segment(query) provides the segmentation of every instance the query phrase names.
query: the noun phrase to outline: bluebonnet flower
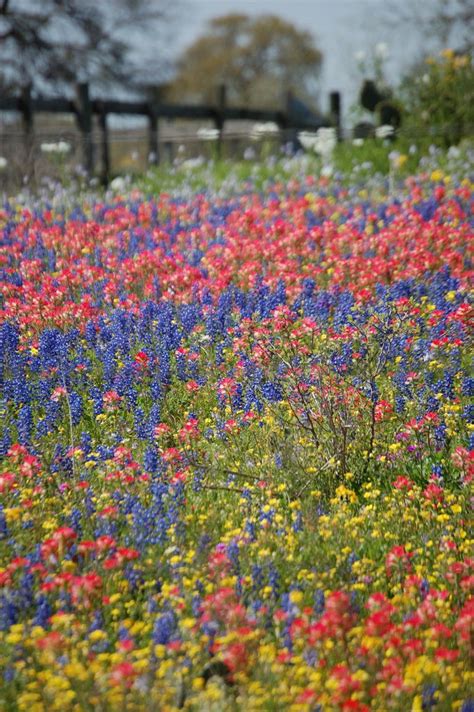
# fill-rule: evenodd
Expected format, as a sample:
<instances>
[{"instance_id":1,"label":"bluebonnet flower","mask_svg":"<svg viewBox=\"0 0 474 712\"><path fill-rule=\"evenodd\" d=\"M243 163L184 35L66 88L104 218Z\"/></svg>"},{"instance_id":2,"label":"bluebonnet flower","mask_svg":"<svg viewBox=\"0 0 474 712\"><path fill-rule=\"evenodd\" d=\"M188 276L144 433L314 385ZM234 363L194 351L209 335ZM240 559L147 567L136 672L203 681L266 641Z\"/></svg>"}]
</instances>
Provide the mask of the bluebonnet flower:
<instances>
[{"instance_id":1,"label":"bluebonnet flower","mask_svg":"<svg viewBox=\"0 0 474 712\"><path fill-rule=\"evenodd\" d=\"M233 386L234 390L230 397L231 405L233 410L242 410L244 406L243 393L243 387L241 383L237 383ZM218 401L220 406L223 407L226 403L226 394L218 392ZM231 377L232 373L229 373L229 377Z\"/></svg>"},{"instance_id":2,"label":"bluebonnet flower","mask_svg":"<svg viewBox=\"0 0 474 712\"><path fill-rule=\"evenodd\" d=\"M98 453L101 460L105 460L113 458L114 450L112 447L108 447L103 445L98 445L96 449L97 453Z\"/></svg>"},{"instance_id":3,"label":"bluebonnet flower","mask_svg":"<svg viewBox=\"0 0 474 712\"><path fill-rule=\"evenodd\" d=\"M128 565L125 570L124 575L129 584L130 590L135 591L139 589L140 585L142 585L144 581L143 572L139 569L135 567Z\"/></svg>"},{"instance_id":4,"label":"bluebonnet flower","mask_svg":"<svg viewBox=\"0 0 474 712\"><path fill-rule=\"evenodd\" d=\"M303 519L301 511L298 511L294 520L292 524L292 528L295 533L299 532L303 530Z\"/></svg>"},{"instance_id":5,"label":"bluebonnet flower","mask_svg":"<svg viewBox=\"0 0 474 712\"><path fill-rule=\"evenodd\" d=\"M406 399L401 395L396 395L395 398L395 405L394 409L397 414L401 414L405 411L406 403Z\"/></svg>"},{"instance_id":6,"label":"bluebonnet flower","mask_svg":"<svg viewBox=\"0 0 474 712\"><path fill-rule=\"evenodd\" d=\"M178 379L185 382L188 378L186 363L186 359L185 355L181 353L176 353L176 372Z\"/></svg>"},{"instance_id":7,"label":"bluebonnet flower","mask_svg":"<svg viewBox=\"0 0 474 712\"><path fill-rule=\"evenodd\" d=\"M255 523L249 520L246 521L244 529L251 541L255 541L256 539L256 530Z\"/></svg>"},{"instance_id":8,"label":"bluebonnet flower","mask_svg":"<svg viewBox=\"0 0 474 712\"><path fill-rule=\"evenodd\" d=\"M474 378L472 377L467 377L463 379L462 386L462 391L463 395L469 396L474 396Z\"/></svg>"},{"instance_id":9,"label":"bluebonnet flower","mask_svg":"<svg viewBox=\"0 0 474 712\"><path fill-rule=\"evenodd\" d=\"M33 428L33 419L32 410L29 405L25 405L20 408L17 420L18 441L23 445L28 445L31 439Z\"/></svg>"},{"instance_id":10,"label":"bluebonnet flower","mask_svg":"<svg viewBox=\"0 0 474 712\"><path fill-rule=\"evenodd\" d=\"M229 561L233 564L234 573L238 573L240 569L239 558L239 548L238 544L236 540L232 540L227 547L227 554Z\"/></svg>"},{"instance_id":11,"label":"bluebonnet flower","mask_svg":"<svg viewBox=\"0 0 474 712\"><path fill-rule=\"evenodd\" d=\"M333 318L333 324L335 329L339 329L347 324L350 313L355 301L353 294L347 290L340 294L336 304L336 307Z\"/></svg>"},{"instance_id":12,"label":"bluebonnet flower","mask_svg":"<svg viewBox=\"0 0 474 712\"><path fill-rule=\"evenodd\" d=\"M325 607L325 595L323 589L319 589L315 592L314 599L314 609L316 616L320 616L324 613Z\"/></svg>"},{"instance_id":13,"label":"bluebonnet flower","mask_svg":"<svg viewBox=\"0 0 474 712\"><path fill-rule=\"evenodd\" d=\"M8 530L6 518L3 505L0 504L0 540L5 539L8 537Z\"/></svg>"},{"instance_id":14,"label":"bluebonnet flower","mask_svg":"<svg viewBox=\"0 0 474 712\"><path fill-rule=\"evenodd\" d=\"M35 579L33 573L25 572L21 577L17 592L16 600L19 608L23 610L28 609L33 605L34 599L34 589Z\"/></svg>"},{"instance_id":15,"label":"bluebonnet flower","mask_svg":"<svg viewBox=\"0 0 474 712\"><path fill-rule=\"evenodd\" d=\"M441 449L445 446L446 440L446 436L447 428L445 423L440 423L434 430L435 441L437 449Z\"/></svg>"},{"instance_id":16,"label":"bluebonnet flower","mask_svg":"<svg viewBox=\"0 0 474 712\"><path fill-rule=\"evenodd\" d=\"M264 575L262 567L257 564L253 564L251 572L252 584L252 588L255 593L258 593L262 588L264 584Z\"/></svg>"},{"instance_id":17,"label":"bluebonnet flower","mask_svg":"<svg viewBox=\"0 0 474 712\"><path fill-rule=\"evenodd\" d=\"M67 357L67 346L64 334L58 329L45 329L41 334L39 341L39 354L43 370L47 371L53 368L63 368Z\"/></svg>"},{"instance_id":18,"label":"bluebonnet flower","mask_svg":"<svg viewBox=\"0 0 474 712\"><path fill-rule=\"evenodd\" d=\"M422 692L422 707L423 711L427 710L428 711L434 709L436 705L437 699L436 691L437 691L436 685L424 685Z\"/></svg>"},{"instance_id":19,"label":"bluebonnet flower","mask_svg":"<svg viewBox=\"0 0 474 712\"><path fill-rule=\"evenodd\" d=\"M69 516L69 524L75 531L79 537L82 536L82 524L81 526L82 518L82 511L76 507L72 509L72 510Z\"/></svg>"},{"instance_id":20,"label":"bluebonnet flower","mask_svg":"<svg viewBox=\"0 0 474 712\"><path fill-rule=\"evenodd\" d=\"M160 381L161 380L153 379L150 384L150 391L151 397L154 402L154 405L158 406L159 402L162 397L162 387Z\"/></svg>"},{"instance_id":21,"label":"bluebonnet flower","mask_svg":"<svg viewBox=\"0 0 474 712\"><path fill-rule=\"evenodd\" d=\"M281 587L280 574L274 564L270 564L268 575L268 579L269 585L272 590L272 595L276 601L280 595Z\"/></svg>"},{"instance_id":22,"label":"bluebonnet flower","mask_svg":"<svg viewBox=\"0 0 474 712\"><path fill-rule=\"evenodd\" d=\"M92 347L96 346L97 340L97 336L96 327L93 322L87 322L85 329L85 337L88 345Z\"/></svg>"},{"instance_id":23,"label":"bluebonnet flower","mask_svg":"<svg viewBox=\"0 0 474 712\"><path fill-rule=\"evenodd\" d=\"M262 384L262 393L265 399L271 402L277 402L282 400L283 396L283 390L280 384L274 381L267 381Z\"/></svg>"},{"instance_id":24,"label":"bluebonnet flower","mask_svg":"<svg viewBox=\"0 0 474 712\"><path fill-rule=\"evenodd\" d=\"M82 414L82 398L78 393L73 391L69 395L69 405L71 413L71 418L74 425L77 425L80 421Z\"/></svg>"},{"instance_id":25,"label":"bluebonnet flower","mask_svg":"<svg viewBox=\"0 0 474 712\"><path fill-rule=\"evenodd\" d=\"M156 474L158 471L158 465L159 461L158 452L155 447L148 447L145 452L143 462L143 464L145 471L151 474Z\"/></svg>"},{"instance_id":26,"label":"bluebonnet flower","mask_svg":"<svg viewBox=\"0 0 474 712\"><path fill-rule=\"evenodd\" d=\"M15 405L28 405L31 400L31 392L27 382L22 368L18 365L15 366L16 376L11 379L11 389L13 398Z\"/></svg>"},{"instance_id":27,"label":"bluebonnet flower","mask_svg":"<svg viewBox=\"0 0 474 712\"><path fill-rule=\"evenodd\" d=\"M90 517L95 513L96 509L92 492L88 489L87 488L85 495L84 501L86 514Z\"/></svg>"},{"instance_id":28,"label":"bluebonnet flower","mask_svg":"<svg viewBox=\"0 0 474 712\"><path fill-rule=\"evenodd\" d=\"M0 631L6 631L17 622L18 616L17 608L14 602L8 593L4 593L0 594Z\"/></svg>"},{"instance_id":29,"label":"bluebonnet flower","mask_svg":"<svg viewBox=\"0 0 474 712\"><path fill-rule=\"evenodd\" d=\"M15 668L12 666L7 666L5 669L3 676L4 680L7 684L11 682L15 679L15 673L16 675Z\"/></svg>"},{"instance_id":30,"label":"bluebonnet flower","mask_svg":"<svg viewBox=\"0 0 474 712\"><path fill-rule=\"evenodd\" d=\"M152 639L155 645L167 645L172 640L176 630L176 620L174 614L170 611L165 611L164 613L157 617L153 626Z\"/></svg>"},{"instance_id":31,"label":"bluebonnet flower","mask_svg":"<svg viewBox=\"0 0 474 712\"><path fill-rule=\"evenodd\" d=\"M151 435L149 425L145 416L143 409L139 407L137 407L134 412L134 425L136 434L138 438L142 440L146 440Z\"/></svg>"},{"instance_id":32,"label":"bluebonnet flower","mask_svg":"<svg viewBox=\"0 0 474 712\"><path fill-rule=\"evenodd\" d=\"M0 457L4 457L7 453L12 443L11 433L9 428L5 428L0 438Z\"/></svg>"},{"instance_id":33,"label":"bluebonnet flower","mask_svg":"<svg viewBox=\"0 0 474 712\"><path fill-rule=\"evenodd\" d=\"M93 409L94 415L100 415L103 411L103 394L99 388L94 386L89 390L89 395L93 402Z\"/></svg>"},{"instance_id":34,"label":"bluebonnet flower","mask_svg":"<svg viewBox=\"0 0 474 712\"><path fill-rule=\"evenodd\" d=\"M474 424L474 405L472 404L468 404L465 408L463 412L463 418L470 424Z\"/></svg>"}]
</instances>

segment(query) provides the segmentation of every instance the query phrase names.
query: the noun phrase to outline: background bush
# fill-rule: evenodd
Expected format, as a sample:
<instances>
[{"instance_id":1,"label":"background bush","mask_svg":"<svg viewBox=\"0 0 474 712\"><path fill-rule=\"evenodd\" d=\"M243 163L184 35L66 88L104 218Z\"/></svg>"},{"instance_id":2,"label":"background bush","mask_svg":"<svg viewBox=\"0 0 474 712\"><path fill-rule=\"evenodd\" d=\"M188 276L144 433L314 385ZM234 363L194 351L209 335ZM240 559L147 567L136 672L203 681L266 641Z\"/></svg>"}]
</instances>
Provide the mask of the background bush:
<instances>
[{"instance_id":1,"label":"background bush","mask_svg":"<svg viewBox=\"0 0 474 712\"><path fill-rule=\"evenodd\" d=\"M439 145L448 146L459 143L462 139L473 135L474 123L474 69L471 54L457 54L449 48L436 57L429 57L408 76L401 88L406 110L404 128L415 136L428 136Z\"/></svg>"}]
</instances>

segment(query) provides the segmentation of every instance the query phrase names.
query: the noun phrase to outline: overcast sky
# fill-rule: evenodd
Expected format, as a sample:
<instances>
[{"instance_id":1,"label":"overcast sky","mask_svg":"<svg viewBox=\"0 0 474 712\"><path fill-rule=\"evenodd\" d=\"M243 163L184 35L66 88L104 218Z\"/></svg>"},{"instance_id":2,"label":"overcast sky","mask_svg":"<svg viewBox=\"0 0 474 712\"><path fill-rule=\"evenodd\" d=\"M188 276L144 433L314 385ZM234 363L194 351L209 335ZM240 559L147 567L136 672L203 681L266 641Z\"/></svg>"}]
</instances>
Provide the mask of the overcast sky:
<instances>
[{"instance_id":1,"label":"overcast sky","mask_svg":"<svg viewBox=\"0 0 474 712\"><path fill-rule=\"evenodd\" d=\"M342 93L345 113L355 98L361 80L353 54L359 50L371 51L378 42L386 42L390 55L387 65L388 79L397 80L421 52L420 37L415 28L386 26L380 16L388 0L184 0L186 7L178 26L175 41L176 54L205 31L206 22L213 17L233 12L241 12L247 14L276 14L292 22L300 28L311 32L317 45L323 52L324 60L321 82L321 108L326 109L328 91L339 89ZM429 6L434 0L398 0L392 5L401 9L414 7Z\"/></svg>"}]
</instances>

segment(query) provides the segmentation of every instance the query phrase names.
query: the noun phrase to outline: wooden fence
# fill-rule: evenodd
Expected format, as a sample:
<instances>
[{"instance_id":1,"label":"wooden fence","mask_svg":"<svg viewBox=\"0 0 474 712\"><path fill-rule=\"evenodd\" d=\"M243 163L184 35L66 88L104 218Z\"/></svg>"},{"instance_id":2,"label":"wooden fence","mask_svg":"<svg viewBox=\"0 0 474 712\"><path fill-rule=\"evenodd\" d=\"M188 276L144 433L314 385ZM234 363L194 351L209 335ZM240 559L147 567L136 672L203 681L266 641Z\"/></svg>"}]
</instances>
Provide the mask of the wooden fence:
<instances>
[{"instance_id":1,"label":"wooden fence","mask_svg":"<svg viewBox=\"0 0 474 712\"><path fill-rule=\"evenodd\" d=\"M76 85L75 99L41 97L33 98L30 89L26 88L20 96L0 96L0 111L12 111L21 113L26 140L32 139L34 129L34 117L36 113L59 114L74 114L82 140L82 158L83 166L88 175L93 175L95 166L92 133L94 115L98 118L101 135L100 144L100 176L103 183L107 185L110 175L110 139L107 117L112 114L132 116L145 116L148 120L148 152L150 164L160 163L159 142L159 119L211 120L219 132L217 142L217 155L221 155L223 127L226 121L236 120L260 122L274 122L283 130L314 130L322 126L334 126L340 134L341 108L339 92L330 92L329 116L315 120L299 114L292 106L292 94L288 95L285 110L253 109L227 106L226 89L223 85L218 88L216 105L194 105L165 103L156 98L143 101L124 101L112 99L99 100L91 98L88 83L80 83ZM152 95L159 98L159 91L155 91Z\"/></svg>"}]
</instances>

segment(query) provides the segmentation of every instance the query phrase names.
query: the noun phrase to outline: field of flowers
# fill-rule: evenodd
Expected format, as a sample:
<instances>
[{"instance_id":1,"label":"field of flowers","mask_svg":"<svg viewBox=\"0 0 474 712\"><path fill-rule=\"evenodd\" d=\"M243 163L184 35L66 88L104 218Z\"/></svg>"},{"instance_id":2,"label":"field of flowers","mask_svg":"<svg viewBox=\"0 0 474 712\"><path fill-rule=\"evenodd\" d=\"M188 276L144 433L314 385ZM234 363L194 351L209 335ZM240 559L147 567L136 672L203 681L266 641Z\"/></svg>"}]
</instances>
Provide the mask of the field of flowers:
<instances>
[{"instance_id":1,"label":"field of flowers","mask_svg":"<svg viewBox=\"0 0 474 712\"><path fill-rule=\"evenodd\" d=\"M373 193L327 178L299 177L258 190L161 194L151 199L134 190L63 207L34 200L28 208L10 199L0 210L0 707L7 712L264 710L270 712L472 710L474 579L469 510L473 473L474 380L471 365L473 310L469 302L473 238L473 182L438 169L409 179L391 197L383 187Z\"/></svg>"}]
</instances>

